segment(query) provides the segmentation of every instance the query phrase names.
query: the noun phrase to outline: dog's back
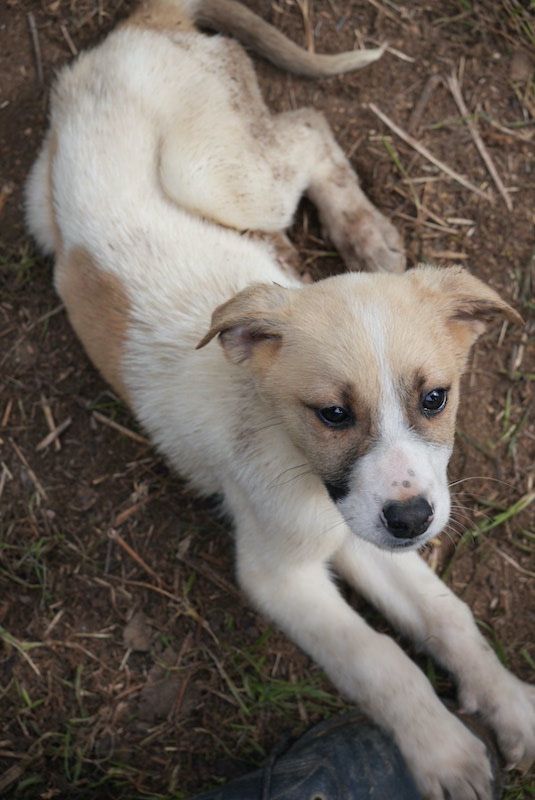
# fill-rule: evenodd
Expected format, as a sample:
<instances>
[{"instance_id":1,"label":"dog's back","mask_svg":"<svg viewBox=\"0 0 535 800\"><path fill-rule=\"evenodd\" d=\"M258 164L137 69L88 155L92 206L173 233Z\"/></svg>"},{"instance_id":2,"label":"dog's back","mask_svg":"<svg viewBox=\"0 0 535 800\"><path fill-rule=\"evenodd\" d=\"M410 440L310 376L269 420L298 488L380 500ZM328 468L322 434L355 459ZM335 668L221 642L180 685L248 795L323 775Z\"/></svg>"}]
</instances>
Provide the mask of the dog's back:
<instances>
[{"instance_id":1,"label":"dog's back","mask_svg":"<svg viewBox=\"0 0 535 800\"><path fill-rule=\"evenodd\" d=\"M195 19L233 31L277 63L308 74L323 74L361 66L381 54L377 50L321 57L306 53L238 3L227 0L149 0L93 50L83 53L60 73L52 93L50 129L26 187L28 227L44 250L56 256L55 281L75 329L94 363L121 396L133 403L125 382L122 352L132 306L141 304L147 327L159 325L167 307L181 328L174 333L184 348L190 348L206 328L211 309L254 280L293 282L278 266L269 248L225 230L282 230L289 224L306 180L279 162L289 144L305 147L310 125L278 130L262 100L249 59L239 45L229 38L201 36L194 28Z\"/></svg>"}]
</instances>

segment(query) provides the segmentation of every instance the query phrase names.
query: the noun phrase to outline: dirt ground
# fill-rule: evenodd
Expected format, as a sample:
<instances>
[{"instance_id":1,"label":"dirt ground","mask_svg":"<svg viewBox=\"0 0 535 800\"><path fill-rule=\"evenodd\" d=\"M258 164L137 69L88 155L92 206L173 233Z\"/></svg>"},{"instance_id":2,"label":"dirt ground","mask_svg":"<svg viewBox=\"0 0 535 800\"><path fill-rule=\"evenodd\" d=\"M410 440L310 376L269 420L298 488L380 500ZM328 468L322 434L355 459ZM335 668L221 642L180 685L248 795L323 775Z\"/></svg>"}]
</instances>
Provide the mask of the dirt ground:
<instances>
[{"instance_id":1,"label":"dirt ground","mask_svg":"<svg viewBox=\"0 0 535 800\"><path fill-rule=\"evenodd\" d=\"M227 779L262 760L282 734L295 733L344 706L319 669L252 610L234 585L230 527L186 490L149 447L132 417L93 370L69 327L51 283L52 264L38 255L24 231L21 187L45 129L48 91L56 69L82 48L98 41L131 6L122 0L4 0L0 6L0 524L0 796L22 798L179 798ZM366 0L311 2L255 0L248 5L297 41L325 52L388 41L391 49L379 63L353 75L311 83L257 62L264 95L275 111L311 104L325 112L371 197L403 231L411 266L421 260L465 264L515 304L529 324L523 330L497 324L481 338L466 376L451 474L456 499L450 530L427 554L435 567L469 604L500 657L522 678L534 678L535 429L533 412L535 217L535 37L529 0L444 0L421 2ZM292 232L307 270L316 278L343 269L340 260L321 236L313 208L304 202ZM466 105L514 205L511 214L496 189L445 81L455 70ZM401 140L367 108L370 102L445 162L491 196L490 201L461 186ZM509 800L534 797L533 776L508 776ZM419 661L439 690L451 694L449 680L424 659ZM356 598L350 598L383 630L386 624ZM46 437L60 425L61 435Z\"/></svg>"}]
</instances>

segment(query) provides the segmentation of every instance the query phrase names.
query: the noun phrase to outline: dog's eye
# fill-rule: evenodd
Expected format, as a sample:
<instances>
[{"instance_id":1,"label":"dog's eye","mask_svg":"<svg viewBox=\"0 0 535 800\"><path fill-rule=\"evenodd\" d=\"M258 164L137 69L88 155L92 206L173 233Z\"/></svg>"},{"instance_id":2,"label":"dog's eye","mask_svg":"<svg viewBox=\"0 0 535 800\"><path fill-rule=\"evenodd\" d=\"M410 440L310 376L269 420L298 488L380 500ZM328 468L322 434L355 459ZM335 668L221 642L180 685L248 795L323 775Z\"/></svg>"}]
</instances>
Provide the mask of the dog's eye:
<instances>
[{"instance_id":1,"label":"dog's eye","mask_svg":"<svg viewBox=\"0 0 535 800\"><path fill-rule=\"evenodd\" d=\"M448 394L447 390L443 388L436 388L424 395L421 401L421 404L423 412L426 416L434 416L443 410L446 406Z\"/></svg>"},{"instance_id":2,"label":"dog's eye","mask_svg":"<svg viewBox=\"0 0 535 800\"><path fill-rule=\"evenodd\" d=\"M330 406L316 410L317 417L326 425L330 427L346 427L354 421L350 411L340 406Z\"/></svg>"}]
</instances>

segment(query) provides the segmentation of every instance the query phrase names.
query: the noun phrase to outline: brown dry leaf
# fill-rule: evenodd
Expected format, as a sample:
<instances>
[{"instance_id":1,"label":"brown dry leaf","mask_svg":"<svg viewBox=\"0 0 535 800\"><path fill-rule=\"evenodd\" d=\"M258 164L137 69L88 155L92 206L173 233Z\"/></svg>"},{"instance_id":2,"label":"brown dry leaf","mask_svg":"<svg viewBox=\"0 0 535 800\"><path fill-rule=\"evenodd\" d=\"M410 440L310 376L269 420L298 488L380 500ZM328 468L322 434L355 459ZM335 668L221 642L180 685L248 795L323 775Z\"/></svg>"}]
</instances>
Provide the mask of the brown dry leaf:
<instances>
[{"instance_id":1,"label":"brown dry leaf","mask_svg":"<svg viewBox=\"0 0 535 800\"><path fill-rule=\"evenodd\" d=\"M132 617L125 627L123 634L123 640L126 647L137 652L149 652L151 648L152 636L152 629L149 621L146 615L142 611L138 611Z\"/></svg>"},{"instance_id":2,"label":"brown dry leaf","mask_svg":"<svg viewBox=\"0 0 535 800\"><path fill-rule=\"evenodd\" d=\"M141 720L151 723L158 719L166 718L176 702L182 678L176 672L170 671L177 661L179 655L171 648L167 648L159 658L159 662L150 669L146 686L142 690L139 698L138 715Z\"/></svg>"},{"instance_id":3,"label":"brown dry leaf","mask_svg":"<svg viewBox=\"0 0 535 800\"><path fill-rule=\"evenodd\" d=\"M532 57L524 50L517 50L512 57L510 67L510 77L512 81L524 82L529 80L535 68L535 63Z\"/></svg>"},{"instance_id":4,"label":"brown dry leaf","mask_svg":"<svg viewBox=\"0 0 535 800\"><path fill-rule=\"evenodd\" d=\"M78 508L84 512L92 508L96 503L99 497L98 493L88 485L83 484L78 487L77 492Z\"/></svg>"}]
</instances>

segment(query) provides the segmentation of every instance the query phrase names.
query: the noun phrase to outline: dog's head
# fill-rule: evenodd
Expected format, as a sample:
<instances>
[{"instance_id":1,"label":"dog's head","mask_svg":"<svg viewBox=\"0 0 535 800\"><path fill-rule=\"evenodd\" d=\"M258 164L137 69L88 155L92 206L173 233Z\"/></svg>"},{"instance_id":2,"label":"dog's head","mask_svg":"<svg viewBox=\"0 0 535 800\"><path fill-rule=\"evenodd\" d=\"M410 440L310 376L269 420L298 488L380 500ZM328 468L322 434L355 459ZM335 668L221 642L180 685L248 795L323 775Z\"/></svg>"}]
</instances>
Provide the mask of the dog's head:
<instances>
[{"instance_id":1,"label":"dog's head","mask_svg":"<svg viewBox=\"0 0 535 800\"><path fill-rule=\"evenodd\" d=\"M470 348L491 318L501 313L514 322L521 322L520 316L491 289L461 268L440 269L424 266L400 275L346 274L298 289L263 284L245 289L214 312L211 328L199 347L217 335L228 358L250 370L260 393L280 416L294 444L303 451L351 529L357 535L386 549L418 547L440 532L449 518L450 504L446 470L453 444L455 419L459 401L459 383Z\"/></svg>"}]
</instances>

